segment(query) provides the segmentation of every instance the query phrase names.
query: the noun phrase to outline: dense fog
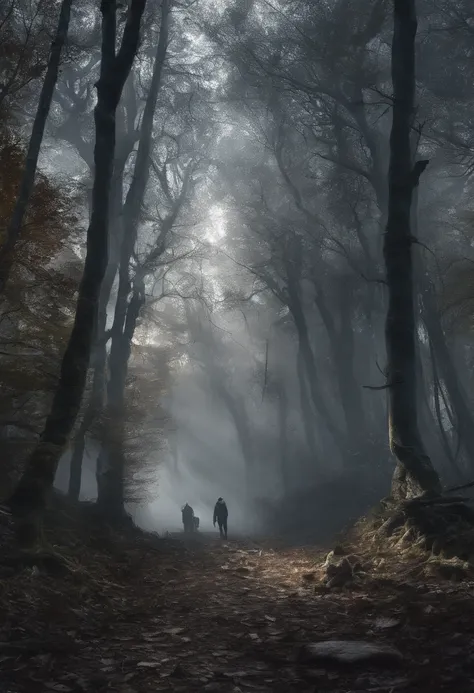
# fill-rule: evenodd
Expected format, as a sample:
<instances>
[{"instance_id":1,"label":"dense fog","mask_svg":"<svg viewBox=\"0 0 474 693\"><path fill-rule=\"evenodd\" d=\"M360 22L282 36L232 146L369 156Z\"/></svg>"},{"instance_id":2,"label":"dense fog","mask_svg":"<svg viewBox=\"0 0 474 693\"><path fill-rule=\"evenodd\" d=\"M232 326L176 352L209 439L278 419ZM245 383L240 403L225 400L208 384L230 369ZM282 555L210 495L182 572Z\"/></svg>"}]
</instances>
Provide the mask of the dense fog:
<instances>
[{"instance_id":1,"label":"dense fog","mask_svg":"<svg viewBox=\"0 0 474 693\"><path fill-rule=\"evenodd\" d=\"M392 12L389 1L349 0L316 3L312 0L200 0L193 2L147 3L141 41L116 112L116 140L109 209L109 253L84 398L56 477L56 486L73 497L125 506L144 527L163 533L181 528L181 506L191 503L204 531L212 530L213 505L220 495L228 502L230 527L236 533L287 532L295 537L338 530L389 492L395 462L389 448L385 327L388 298L383 249L389 206L388 183L393 96L391 77ZM425 449L444 484L470 480L474 450L472 313L473 309L473 64L474 16L469 0L418 1L419 24L416 46L416 107L411 124L412 159L429 161L413 197L412 216L418 424ZM59 363L71 328L85 253L86 230L94 208L94 111L101 56L99 4L88 0L73 5L67 45L43 138L39 168L57 219L42 239L40 208L26 267L15 274L10 306L23 317L17 322L2 320L4 401L1 433L10 455L21 466L39 435L58 379ZM40 85L27 77L3 98L2 155L10 137L29 138ZM11 17L5 4L0 30L25 41L21 20L29 16L39 57L52 15L37 27L33 4L20 1ZM128 11L125 5L117 12L118 47ZM13 359L8 343L27 343ZM47 273L53 288L43 286Z\"/></svg>"}]
</instances>

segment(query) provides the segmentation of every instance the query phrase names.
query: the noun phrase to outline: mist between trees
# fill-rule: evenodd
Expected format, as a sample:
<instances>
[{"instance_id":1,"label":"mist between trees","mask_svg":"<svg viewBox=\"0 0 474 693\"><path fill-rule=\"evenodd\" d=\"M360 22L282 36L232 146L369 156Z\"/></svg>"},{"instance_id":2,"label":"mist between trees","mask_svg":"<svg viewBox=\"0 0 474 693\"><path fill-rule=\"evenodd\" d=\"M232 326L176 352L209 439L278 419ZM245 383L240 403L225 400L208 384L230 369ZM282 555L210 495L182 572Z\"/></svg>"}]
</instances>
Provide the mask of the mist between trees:
<instances>
[{"instance_id":1,"label":"mist between trees","mask_svg":"<svg viewBox=\"0 0 474 693\"><path fill-rule=\"evenodd\" d=\"M145 527L162 530L180 524L180 508L187 500L208 528L216 498L224 495L238 531L282 531L301 538L336 531L391 491L399 499L471 480L474 472L473 364L474 262L473 246L474 94L474 10L468 0L368 1L256 0L71 1L3 0L0 6L0 211L3 232L0 253L0 429L3 447L2 489L33 535L53 482L72 497L94 499L107 520L120 522L127 510Z\"/></svg>"}]
</instances>

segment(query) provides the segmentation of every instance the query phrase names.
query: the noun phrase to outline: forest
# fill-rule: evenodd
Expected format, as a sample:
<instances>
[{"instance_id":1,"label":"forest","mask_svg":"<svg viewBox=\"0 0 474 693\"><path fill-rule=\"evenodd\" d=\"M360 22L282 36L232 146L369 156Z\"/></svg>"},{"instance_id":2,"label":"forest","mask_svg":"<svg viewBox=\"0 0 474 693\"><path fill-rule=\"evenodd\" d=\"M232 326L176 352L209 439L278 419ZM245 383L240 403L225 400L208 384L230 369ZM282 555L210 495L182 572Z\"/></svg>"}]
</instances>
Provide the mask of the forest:
<instances>
[{"instance_id":1,"label":"forest","mask_svg":"<svg viewBox=\"0 0 474 693\"><path fill-rule=\"evenodd\" d=\"M6 691L234 691L474 691L474 673L468 638L474 571L474 4L469 0L0 0L0 528L0 681ZM229 511L229 538L218 537L214 504L223 496ZM182 532L185 502L199 515L197 532Z\"/></svg>"}]
</instances>

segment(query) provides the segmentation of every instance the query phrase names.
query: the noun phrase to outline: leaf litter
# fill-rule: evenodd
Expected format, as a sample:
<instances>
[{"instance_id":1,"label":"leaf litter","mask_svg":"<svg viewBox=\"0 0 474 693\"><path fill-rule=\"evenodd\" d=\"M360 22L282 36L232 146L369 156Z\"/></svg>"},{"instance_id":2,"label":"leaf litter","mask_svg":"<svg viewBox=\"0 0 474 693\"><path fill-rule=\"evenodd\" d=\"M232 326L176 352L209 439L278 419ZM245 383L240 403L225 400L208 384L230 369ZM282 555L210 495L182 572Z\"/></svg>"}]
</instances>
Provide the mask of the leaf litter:
<instances>
[{"instance_id":1,"label":"leaf litter","mask_svg":"<svg viewBox=\"0 0 474 693\"><path fill-rule=\"evenodd\" d=\"M81 512L80 518L49 519L46 536L70 567L65 573L55 577L42 570L21 569L2 577L0 596L0 689L14 693L36 690L79 693L85 691L128 693L204 691L220 693L262 691L281 693L325 691L391 691L403 693L436 691L471 690L474 665L470 633L474 614L472 599L474 583L419 582L407 578L410 572L385 560L384 571L374 571L354 587L328 593L319 588L318 577L322 572L324 553L313 548L279 549L250 541L221 542L206 534L184 542L183 537L162 538L130 528L114 534ZM351 668L324 656L318 664L299 660L300 648L330 641L371 644L398 651L403 659L402 671L395 673L367 661ZM0 515L0 547L3 558L16 555L8 515ZM304 577L310 573L315 577L310 582Z\"/></svg>"}]
</instances>

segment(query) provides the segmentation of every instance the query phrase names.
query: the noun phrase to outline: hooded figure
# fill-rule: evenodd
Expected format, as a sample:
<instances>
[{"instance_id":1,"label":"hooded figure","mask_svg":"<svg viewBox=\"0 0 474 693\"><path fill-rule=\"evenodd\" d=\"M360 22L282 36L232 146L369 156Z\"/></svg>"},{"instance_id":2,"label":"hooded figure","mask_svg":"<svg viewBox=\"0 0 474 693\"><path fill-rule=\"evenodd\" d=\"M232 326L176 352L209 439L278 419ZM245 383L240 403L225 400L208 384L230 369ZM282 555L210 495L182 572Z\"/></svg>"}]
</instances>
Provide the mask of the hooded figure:
<instances>
[{"instance_id":1,"label":"hooded figure","mask_svg":"<svg viewBox=\"0 0 474 693\"><path fill-rule=\"evenodd\" d=\"M227 539L227 526L228 510L225 501L220 497L215 505L213 519L213 523L215 527L217 521L221 538Z\"/></svg>"},{"instance_id":2,"label":"hooded figure","mask_svg":"<svg viewBox=\"0 0 474 693\"><path fill-rule=\"evenodd\" d=\"M191 506L187 502L182 509L182 520L185 532L193 532L194 528L194 512Z\"/></svg>"}]
</instances>

